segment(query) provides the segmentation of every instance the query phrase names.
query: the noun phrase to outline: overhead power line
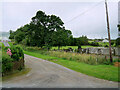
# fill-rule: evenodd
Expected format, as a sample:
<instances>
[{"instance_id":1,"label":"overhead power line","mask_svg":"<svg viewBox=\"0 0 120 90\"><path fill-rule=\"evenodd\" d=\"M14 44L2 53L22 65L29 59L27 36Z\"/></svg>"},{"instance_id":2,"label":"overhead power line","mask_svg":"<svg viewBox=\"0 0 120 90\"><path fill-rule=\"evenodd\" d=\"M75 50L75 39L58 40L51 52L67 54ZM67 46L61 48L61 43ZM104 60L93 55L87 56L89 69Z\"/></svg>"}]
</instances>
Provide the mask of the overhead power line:
<instances>
[{"instance_id":1,"label":"overhead power line","mask_svg":"<svg viewBox=\"0 0 120 90\"><path fill-rule=\"evenodd\" d=\"M101 1L94 6L86 10L78 15L74 17L70 20L66 22L65 23L65 24L68 23L77 18L80 16L81 16L93 9L99 5L103 2L103 0Z\"/></svg>"}]
</instances>

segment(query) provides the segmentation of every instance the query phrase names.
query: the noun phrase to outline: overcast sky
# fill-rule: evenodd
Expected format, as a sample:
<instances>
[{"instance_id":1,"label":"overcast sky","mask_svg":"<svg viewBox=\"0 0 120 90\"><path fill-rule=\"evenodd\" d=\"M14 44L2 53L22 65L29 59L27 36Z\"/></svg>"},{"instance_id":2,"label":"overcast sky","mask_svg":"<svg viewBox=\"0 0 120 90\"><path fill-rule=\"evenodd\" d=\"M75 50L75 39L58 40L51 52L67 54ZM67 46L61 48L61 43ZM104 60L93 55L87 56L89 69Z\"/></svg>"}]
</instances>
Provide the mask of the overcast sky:
<instances>
[{"instance_id":1,"label":"overcast sky","mask_svg":"<svg viewBox=\"0 0 120 90\"><path fill-rule=\"evenodd\" d=\"M106 38L107 36L106 16L105 11L105 6L104 1L100 2L3 2L2 5L2 23L3 25L2 30L4 31L15 30L21 26L22 26L29 23L32 17L35 16L36 12L39 10L41 10L50 15L53 14L60 17L63 21L65 23L64 25L66 28L67 29L71 30L74 37L78 37L82 35L87 35L89 39L90 38ZM116 39L118 36L117 23L118 25L118 3L116 2L109 2L108 4L109 12L110 28L111 34L111 38L112 38Z\"/></svg>"}]
</instances>

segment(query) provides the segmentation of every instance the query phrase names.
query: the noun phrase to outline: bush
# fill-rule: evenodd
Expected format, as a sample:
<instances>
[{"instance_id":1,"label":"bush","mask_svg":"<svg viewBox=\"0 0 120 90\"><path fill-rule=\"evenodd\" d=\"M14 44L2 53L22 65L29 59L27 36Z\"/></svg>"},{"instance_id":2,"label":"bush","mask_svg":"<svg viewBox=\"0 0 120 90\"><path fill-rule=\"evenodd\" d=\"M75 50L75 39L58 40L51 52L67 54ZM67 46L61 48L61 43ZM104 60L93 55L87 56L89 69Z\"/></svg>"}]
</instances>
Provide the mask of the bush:
<instances>
[{"instance_id":1,"label":"bush","mask_svg":"<svg viewBox=\"0 0 120 90\"><path fill-rule=\"evenodd\" d=\"M25 37L24 33L25 35L25 33L21 32L21 31L15 35L15 41L16 43L20 43Z\"/></svg>"},{"instance_id":2,"label":"bush","mask_svg":"<svg viewBox=\"0 0 120 90\"><path fill-rule=\"evenodd\" d=\"M22 48L18 46L13 46L9 47L6 47L3 49L6 53L7 51L7 49L10 48L12 54L11 57L14 61L17 61L21 59L24 59L24 54Z\"/></svg>"},{"instance_id":3,"label":"bush","mask_svg":"<svg viewBox=\"0 0 120 90\"><path fill-rule=\"evenodd\" d=\"M25 39L23 39L21 43L24 45L27 45L27 40Z\"/></svg>"},{"instance_id":4,"label":"bush","mask_svg":"<svg viewBox=\"0 0 120 90\"><path fill-rule=\"evenodd\" d=\"M12 70L13 62L12 64L13 59L8 55L4 52L2 54L2 73L4 73L8 71L11 71Z\"/></svg>"},{"instance_id":5,"label":"bush","mask_svg":"<svg viewBox=\"0 0 120 90\"><path fill-rule=\"evenodd\" d=\"M14 42L11 44L16 45L18 44Z\"/></svg>"},{"instance_id":6,"label":"bush","mask_svg":"<svg viewBox=\"0 0 120 90\"><path fill-rule=\"evenodd\" d=\"M81 49L81 45L78 45L78 49Z\"/></svg>"},{"instance_id":7,"label":"bush","mask_svg":"<svg viewBox=\"0 0 120 90\"><path fill-rule=\"evenodd\" d=\"M109 59L104 62L103 63L103 64L108 65L113 65L113 63L111 63Z\"/></svg>"},{"instance_id":8,"label":"bush","mask_svg":"<svg viewBox=\"0 0 120 90\"><path fill-rule=\"evenodd\" d=\"M37 50L41 50L43 48L37 47L26 47L25 50L32 51Z\"/></svg>"},{"instance_id":9,"label":"bush","mask_svg":"<svg viewBox=\"0 0 120 90\"><path fill-rule=\"evenodd\" d=\"M23 63L19 63L22 61L19 62L15 62L20 60L23 59L24 61L24 54L22 49L20 48L22 47L16 46L10 46L12 47L4 47L2 51L2 61L1 59L0 63L2 63L2 71L1 71L3 76L10 72L14 70L21 70L24 66L23 67L24 63L22 62ZM12 55L11 56L7 54L7 52L8 48L11 50ZM17 65L17 67L14 66Z\"/></svg>"},{"instance_id":10,"label":"bush","mask_svg":"<svg viewBox=\"0 0 120 90\"><path fill-rule=\"evenodd\" d=\"M22 47L16 46L14 47L10 47L12 54L11 58L14 58L12 59L19 61L17 60L24 59L24 54L22 49L20 48Z\"/></svg>"},{"instance_id":11,"label":"bush","mask_svg":"<svg viewBox=\"0 0 120 90\"><path fill-rule=\"evenodd\" d=\"M114 59L113 62L120 62L120 59L118 58L116 59Z\"/></svg>"},{"instance_id":12,"label":"bush","mask_svg":"<svg viewBox=\"0 0 120 90\"><path fill-rule=\"evenodd\" d=\"M14 43L14 39L10 39L12 43L13 41Z\"/></svg>"},{"instance_id":13,"label":"bush","mask_svg":"<svg viewBox=\"0 0 120 90\"><path fill-rule=\"evenodd\" d=\"M97 42L92 42L91 45L94 46L99 46L99 43Z\"/></svg>"},{"instance_id":14,"label":"bush","mask_svg":"<svg viewBox=\"0 0 120 90\"><path fill-rule=\"evenodd\" d=\"M2 48L4 48L5 47L3 43L2 44Z\"/></svg>"},{"instance_id":15,"label":"bush","mask_svg":"<svg viewBox=\"0 0 120 90\"><path fill-rule=\"evenodd\" d=\"M4 46L3 51L7 51L9 47L5 47Z\"/></svg>"},{"instance_id":16,"label":"bush","mask_svg":"<svg viewBox=\"0 0 120 90\"><path fill-rule=\"evenodd\" d=\"M115 43L114 41L111 41L111 42L112 47Z\"/></svg>"},{"instance_id":17,"label":"bush","mask_svg":"<svg viewBox=\"0 0 120 90\"><path fill-rule=\"evenodd\" d=\"M108 47L108 45L105 45L105 47Z\"/></svg>"},{"instance_id":18,"label":"bush","mask_svg":"<svg viewBox=\"0 0 120 90\"><path fill-rule=\"evenodd\" d=\"M120 45L120 38L117 38L116 41L116 46Z\"/></svg>"}]
</instances>

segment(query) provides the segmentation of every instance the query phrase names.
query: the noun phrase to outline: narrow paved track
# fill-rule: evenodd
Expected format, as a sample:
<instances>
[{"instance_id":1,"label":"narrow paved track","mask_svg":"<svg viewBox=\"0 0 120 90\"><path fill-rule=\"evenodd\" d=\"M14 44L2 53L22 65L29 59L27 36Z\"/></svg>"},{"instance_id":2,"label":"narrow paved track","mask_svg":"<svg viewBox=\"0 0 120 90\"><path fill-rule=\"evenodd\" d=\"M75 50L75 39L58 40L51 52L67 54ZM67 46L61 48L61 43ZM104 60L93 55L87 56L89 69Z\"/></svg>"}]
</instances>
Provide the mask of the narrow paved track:
<instances>
[{"instance_id":1,"label":"narrow paved track","mask_svg":"<svg viewBox=\"0 0 120 90\"><path fill-rule=\"evenodd\" d=\"M9 46L8 42L3 42L3 43L5 47L9 47L10 45Z\"/></svg>"},{"instance_id":2,"label":"narrow paved track","mask_svg":"<svg viewBox=\"0 0 120 90\"><path fill-rule=\"evenodd\" d=\"M54 87L61 88L79 88L77 87L84 88L118 88L118 83L116 82L109 81L95 78L93 77L82 74L69 69L54 63L44 60L31 56L27 55L25 55L25 63L27 68L31 68L31 71L25 75L15 77L3 82L3 87L31 87L50 88L56 88Z\"/></svg>"}]
</instances>

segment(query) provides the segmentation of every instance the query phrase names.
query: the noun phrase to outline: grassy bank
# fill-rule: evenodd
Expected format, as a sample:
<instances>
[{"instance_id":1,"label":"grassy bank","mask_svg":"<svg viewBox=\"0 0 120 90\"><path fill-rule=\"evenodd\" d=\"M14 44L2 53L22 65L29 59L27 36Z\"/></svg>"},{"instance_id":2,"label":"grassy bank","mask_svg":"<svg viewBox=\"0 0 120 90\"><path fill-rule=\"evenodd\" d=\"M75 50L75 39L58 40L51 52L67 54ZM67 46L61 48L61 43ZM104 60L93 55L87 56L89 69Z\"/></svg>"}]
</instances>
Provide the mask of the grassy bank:
<instances>
[{"instance_id":1,"label":"grassy bank","mask_svg":"<svg viewBox=\"0 0 120 90\"><path fill-rule=\"evenodd\" d=\"M9 45L12 46L13 46L13 43L12 42L8 42Z\"/></svg>"},{"instance_id":2,"label":"grassy bank","mask_svg":"<svg viewBox=\"0 0 120 90\"><path fill-rule=\"evenodd\" d=\"M71 69L76 71L79 72L92 76L99 78L108 80L113 81L118 81L118 68L111 65L91 65L80 62L77 62L72 60L68 60L64 58L61 58L48 55L45 55L40 52L36 51L38 52L28 51L24 51L24 53L32 56L40 58L51 61L52 62L59 64Z\"/></svg>"},{"instance_id":3,"label":"grassy bank","mask_svg":"<svg viewBox=\"0 0 120 90\"><path fill-rule=\"evenodd\" d=\"M26 68L22 70L21 71L17 70L13 72L9 73L9 75L7 75L3 77L2 76L2 81L5 81L15 77L18 76L24 75L28 73L31 69L32 68Z\"/></svg>"}]
</instances>

